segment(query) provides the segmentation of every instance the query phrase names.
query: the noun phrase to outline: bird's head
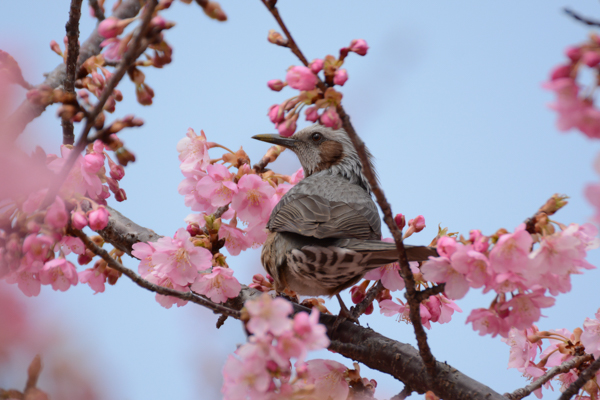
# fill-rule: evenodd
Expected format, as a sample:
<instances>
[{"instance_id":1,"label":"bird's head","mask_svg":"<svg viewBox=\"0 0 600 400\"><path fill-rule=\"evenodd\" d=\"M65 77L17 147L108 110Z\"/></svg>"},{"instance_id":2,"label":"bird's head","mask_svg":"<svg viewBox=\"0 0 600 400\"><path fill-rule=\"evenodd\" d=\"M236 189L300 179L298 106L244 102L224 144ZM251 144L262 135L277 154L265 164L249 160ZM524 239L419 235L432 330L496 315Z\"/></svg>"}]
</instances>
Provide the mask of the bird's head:
<instances>
[{"instance_id":1,"label":"bird's head","mask_svg":"<svg viewBox=\"0 0 600 400\"><path fill-rule=\"evenodd\" d=\"M356 151L344 129L336 130L317 124L304 128L288 138L275 134L262 134L253 136L253 138L285 147L293 151L298 157L304 171L305 177L319 173L326 173L344 176L352 182L359 184L370 192L370 186L363 172L362 165ZM373 168L371 153L365 148L369 162Z\"/></svg>"}]
</instances>

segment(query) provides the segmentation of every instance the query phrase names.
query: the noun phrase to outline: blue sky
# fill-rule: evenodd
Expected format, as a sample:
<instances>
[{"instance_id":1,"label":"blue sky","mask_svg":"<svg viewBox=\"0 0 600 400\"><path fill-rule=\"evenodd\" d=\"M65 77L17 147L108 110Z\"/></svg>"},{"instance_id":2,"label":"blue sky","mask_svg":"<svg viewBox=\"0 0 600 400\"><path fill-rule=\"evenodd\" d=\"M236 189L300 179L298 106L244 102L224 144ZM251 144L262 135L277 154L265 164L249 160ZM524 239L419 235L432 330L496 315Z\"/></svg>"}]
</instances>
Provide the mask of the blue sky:
<instances>
[{"instance_id":1,"label":"blue sky","mask_svg":"<svg viewBox=\"0 0 600 400\"><path fill-rule=\"evenodd\" d=\"M334 54L354 38L364 38L371 46L366 58L351 54L345 64L350 78L343 88L344 104L356 128L374 155L383 188L394 210L410 217L425 215L427 228L408 242L429 243L439 224L464 234L477 227L488 235L502 227L511 230L532 214L555 192L570 195L570 204L555 217L557 221L585 223L594 212L582 196L584 184L597 180L591 165L600 146L577 133L561 134L555 129L555 115L545 106L553 97L540 87L552 67L563 61L563 48L584 41L589 29L565 16L560 9L571 5L586 15L600 17L600 6L591 0L568 4L565 0L432 2L380 1L368 5L358 1L279 1L280 12L308 59ZM166 236L174 233L189 213L176 189L181 179L175 146L189 128L204 129L209 139L231 148L243 146L253 161L258 161L268 146L249 138L254 134L275 132L266 115L269 106L293 95L288 88L277 94L266 87L268 79L284 79L286 68L299 63L288 50L267 43L267 30L278 27L260 1L221 2L230 19L225 24L207 19L198 7L177 2L163 15L178 24L165 35L174 48L173 63L162 70L145 70L147 82L157 94L151 108L136 104L133 85L125 81L119 86L125 96L115 115L134 114L145 121L144 127L125 131L120 136L137 157L122 182L129 200L113 206L136 222ZM87 369L95 375L106 398L133 399L169 397L219 399L220 371L227 354L246 339L238 321L229 321L219 330L215 330L216 315L192 305L166 311L155 302L152 294L124 280L97 296L84 284L60 294L44 286L41 296L27 300L36 313L69 335L71 352L85 355ZM509 348L497 338L481 337L463 322L472 308L487 307L491 299L474 290L457 303L465 311L447 325L436 325L428 333L435 356L502 393L521 387L527 383L516 370L506 370ZM61 59L49 50L50 39L62 43L70 1L58 0L51 2L6 2L0 15L0 48L16 56L27 80L37 84ZM594 270L573 278L573 291L560 297L538 325L544 329L578 327L600 307L599 272ZM47 151L57 153L62 131L53 106L29 126L20 141L26 149L40 142ZM410 326L379 315L377 311L362 322L391 338L410 343L416 342ZM258 249L228 260L242 283L261 270ZM388 398L401 391L402 383L363 367L363 375L378 380L378 398ZM273 167L288 174L300 167L294 155L284 153ZM84 39L94 27L94 20L84 12L81 30ZM594 266L600 264L598 251L588 257ZM135 270L137 264L129 258L124 263ZM331 353L320 352L315 357L332 357ZM350 360L335 357L350 367Z\"/></svg>"}]
</instances>

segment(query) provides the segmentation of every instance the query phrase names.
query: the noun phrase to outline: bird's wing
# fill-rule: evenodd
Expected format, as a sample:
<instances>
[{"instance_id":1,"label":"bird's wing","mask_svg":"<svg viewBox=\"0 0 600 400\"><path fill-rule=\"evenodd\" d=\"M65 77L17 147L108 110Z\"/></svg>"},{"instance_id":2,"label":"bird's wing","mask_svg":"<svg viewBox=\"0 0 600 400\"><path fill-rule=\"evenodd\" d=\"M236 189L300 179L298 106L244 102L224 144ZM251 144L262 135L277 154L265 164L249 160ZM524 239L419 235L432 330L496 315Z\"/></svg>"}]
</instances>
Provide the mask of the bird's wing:
<instances>
[{"instance_id":1,"label":"bird's wing","mask_svg":"<svg viewBox=\"0 0 600 400\"><path fill-rule=\"evenodd\" d=\"M272 213L267 227L272 231L281 232L289 232L321 239L330 238L380 239L381 222L375 205L368 193L357 185L353 185L339 178L321 178L310 183L309 178L301 182L288 192L275 207Z\"/></svg>"}]
</instances>

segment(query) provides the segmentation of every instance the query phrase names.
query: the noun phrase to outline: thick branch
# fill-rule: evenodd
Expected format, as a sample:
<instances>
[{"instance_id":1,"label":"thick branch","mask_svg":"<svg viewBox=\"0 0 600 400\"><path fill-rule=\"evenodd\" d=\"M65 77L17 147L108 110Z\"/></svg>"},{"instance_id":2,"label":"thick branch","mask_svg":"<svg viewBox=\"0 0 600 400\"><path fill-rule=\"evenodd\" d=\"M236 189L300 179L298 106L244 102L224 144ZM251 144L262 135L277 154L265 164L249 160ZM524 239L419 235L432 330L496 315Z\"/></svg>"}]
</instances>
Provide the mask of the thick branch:
<instances>
[{"instance_id":1,"label":"thick branch","mask_svg":"<svg viewBox=\"0 0 600 400\"><path fill-rule=\"evenodd\" d=\"M70 228L67 232L71 235L79 237L84 243L87 248L107 262L108 266L120 272L128 277L139 286L162 295L170 296L195 303L210 309L217 313L233 317L239 319L242 314L238 311L230 308L213 302L201 296L197 295L192 292L180 292L176 290L160 286L152 283L142 278L134 272L124 266L116 260L104 249L98 246L88 237L82 231Z\"/></svg>"},{"instance_id":2,"label":"thick branch","mask_svg":"<svg viewBox=\"0 0 600 400\"><path fill-rule=\"evenodd\" d=\"M572 369L578 367L581 363L592 360L592 355L586 355L582 356L576 357L558 366L552 368L539 378L527 386L523 388L518 389L511 393L505 393L504 396L511 400L519 400L529 395L536 390L540 388L547 382L559 374L568 372Z\"/></svg>"},{"instance_id":3,"label":"thick branch","mask_svg":"<svg viewBox=\"0 0 600 400\"><path fill-rule=\"evenodd\" d=\"M402 275L406 285L406 291L405 295L409 304L410 311L409 316L415 332L420 353L425 363L426 370L430 377L436 377L437 375L435 359L427 342L427 336L421 322L419 302L416 295L415 282L414 277L410 269L401 233L394 220L390 205L378 183L375 173L368 158L364 142L359 137L351 123L349 117L341 105L338 105L337 111L342 121L343 126L358 154L363 167L363 172L367 179L382 211L386 223L396 243ZM304 65L308 67L308 61L299 48L279 14L274 2L266 0L261 0L277 21L288 40L288 46ZM327 85L319 79L318 86L321 90L325 90ZM441 382L436 378L436 382Z\"/></svg>"},{"instance_id":4,"label":"thick branch","mask_svg":"<svg viewBox=\"0 0 600 400\"><path fill-rule=\"evenodd\" d=\"M2 123L3 129L3 134L12 140L16 139L25 128L29 122L38 117L42 114L46 107L45 105L35 105L26 100ZM78 71L81 65L90 57L99 54L102 49L99 44L105 39L95 29L89 37L83 44L80 49L76 71ZM118 8L114 11L113 16L120 19L130 18L135 16L139 13L140 7L139 0L124 0ZM66 76L66 67L64 63L61 63L52 71L47 76L43 83L37 86L46 85L56 88L63 84Z\"/></svg>"},{"instance_id":5,"label":"thick branch","mask_svg":"<svg viewBox=\"0 0 600 400\"><path fill-rule=\"evenodd\" d=\"M81 10L82 0L72 0L70 8L69 19L66 25L66 35L68 39L67 49L66 72L65 80L63 84L65 93L74 94L74 87L78 56L79 56L79 23L81 16ZM63 133L63 144L68 144L72 145L74 142L74 131L73 122L67 119L62 119Z\"/></svg>"},{"instance_id":6,"label":"thick branch","mask_svg":"<svg viewBox=\"0 0 600 400\"><path fill-rule=\"evenodd\" d=\"M600 370L600 358L598 358L585 370L581 373L577 379L562 393L558 400L568 400L579 392L579 391L589 380L593 378L598 370Z\"/></svg>"}]
</instances>

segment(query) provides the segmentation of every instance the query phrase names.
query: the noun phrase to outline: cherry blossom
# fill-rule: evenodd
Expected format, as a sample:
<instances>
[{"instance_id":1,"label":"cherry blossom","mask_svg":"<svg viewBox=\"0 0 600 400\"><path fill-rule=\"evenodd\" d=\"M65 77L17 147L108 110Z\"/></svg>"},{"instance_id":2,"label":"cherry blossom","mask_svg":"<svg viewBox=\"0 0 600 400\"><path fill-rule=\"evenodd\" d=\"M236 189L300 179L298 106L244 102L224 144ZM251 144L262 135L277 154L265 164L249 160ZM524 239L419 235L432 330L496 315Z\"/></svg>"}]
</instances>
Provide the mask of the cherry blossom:
<instances>
[{"instance_id":1,"label":"cherry blossom","mask_svg":"<svg viewBox=\"0 0 600 400\"><path fill-rule=\"evenodd\" d=\"M195 281L199 272L208 269L212 266L212 255L207 249L194 246L190 240L190 235L185 228L179 228L173 238L167 237L160 238L152 246L156 250L152 256L152 260L157 271L169 277L174 284L183 286Z\"/></svg>"},{"instance_id":2,"label":"cherry blossom","mask_svg":"<svg viewBox=\"0 0 600 400\"><path fill-rule=\"evenodd\" d=\"M265 292L256 301L247 302L245 306L250 316L250 320L247 325L247 329L256 336L262 336L269 332L275 335L278 335L291 328L292 322L288 317L292 310L291 304L282 298L278 298L274 299Z\"/></svg>"},{"instance_id":3,"label":"cherry blossom","mask_svg":"<svg viewBox=\"0 0 600 400\"><path fill-rule=\"evenodd\" d=\"M202 202L209 203L215 207L220 207L230 203L234 194L238 191L237 186L233 181L232 183L233 176L223 164L214 164L212 165L208 165L206 169L208 175L205 176L199 180L196 186L196 199L201 198L206 199Z\"/></svg>"},{"instance_id":4,"label":"cherry blossom","mask_svg":"<svg viewBox=\"0 0 600 400\"><path fill-rule=\"evenodd\" d=\"M147 275L146 279L150 282L155 284L161 286L182 292L189 292L190 288L186 286L179 285L173 282L170 277L166 276L162 276L162 277L155 273ZM180 299L176 297L158 294L156 294L155 299L159 304L165 308L170 309L175 303L179 307L186 305L188 301Z\"/></svg>"},{"instance_id":5,"label":"cherry blossom","mask_svg":"<svg viewBox=\"0 0 600 400\"><path fill-rule=\"evenodd\" d=\"M507 337L510 328L506 320L502 318L496 313L491 310L481 308L479 309L473 309L466 321L468 323L472 323L474 331L479 331L479 335L483 336L489 334L495 337L499 334L503 337Z\"/></svg>"},{"instance_id":6,"label":"cherry blossom","mask_svg":"<svg viewBox=\"0 0 600 400\"><path fill-rule=\"evenodd\" d=\"M223 303L229 298L235 298L239 293L241 289L241 286L237 279L233 276L234 271L228 268L217 267L213 267L212 272L207 274L200 274L196 280L191 286L191 290L208 297L214 302L219 303Z\"/></svg>"},{"instance_id":7,"label":"cherry blossom","mask_svg":"<svg viewBox=\"0 0 600 400\"><path fill-rule=\"evenodd\" d=\"M490 253L490 268L498 273L514 272L518 272L527 267L529 259L529 252L533 241L530 234L524 230L524 223L516 229L514 233L509 233L502 235Z\"/></svg>"},{"instance_id":8,"label":"cherry blossom","mask_svg":"<svg viewBox=\"0 0 600 400\"><path fill-rule=\"evenodd\" d=\"M225 239L225 246L227 250L232 256L236 256L251 246L248 239L245 235L243 230L237 228L235 219L231 219L233 220L228 224L222 224L219 229L219 239Z\"/></svg>"},{"instance_id":9,"label":"cherry blossom","mask_svg":"<svg viewBox=\"0 0 600 400\"><path fill-rule=\"evenodd\" d=\"M366 55L369 48L365 40L361 39L356 39L351 41L349 50L354 52L358 54L359 55L364 56Z\"/></svg>"},{"instance_id":10,"label":"cherry blossom","mask_svg":"<svg viewBox=\"0 0 600 400\"><path fill-rule=\"evenodd\" d=\"M138 272L143 279L150 274L155 270L155 265L152 257L155 251L153 245L149 242L140 242L133 244L131 254L141 260L138 266Z\"/></svg>"},{"instance_id":11,"label":"cherry blossom","mask_svg":"<svg viewBox=\"0 0 600 400\"><path fill-rule=\"evenodd\" d=\"M306 376L303 380L304 385L314 385L314 393L317 393L319 397L325 399L329 398L335 400L344 400L348 397L349 391L349 386L346 380L346 372L348 369L344 365L332 360L314 359L306 362Z\"/></svg>"},{"instance_id":12,"label":"cherry blossom","mask_svg":"<svg viewBox=\"0 0 600 400\"><path fill-rule=\"evenodd\" d=\"M465 296L469 288L469 285L464 275L453 268L447 257L432 257L421 267L421 271L425 280L440 283L446 282L445 292L448 297L452 299L459 299Z\"/></svg>"},{"instance_id":13,"label":"cherry blossom","mask_svg":"<svg viewBox=\"0 0 600 400\"><path fill-rule=\"evenodd\" d=\"M238 181L238 192L233 196L232 203L233 208L237 211L239 218L251 224L262 223L266 223L272 210L272 204L270 200L275 193L275 189L270 185L262 180L258 175L245 175Z\"/></svg>"},{"instance_id":14,"label":"cherry blossom","mask_svg":"<svg viewBox=\"0 0 600 400\"><path fill-rule=\"evenodd\" d=\"M286 80L289 86L295 89L300 90L311 90L315 88L317 81L317 76L310 70L312 69L302 66L294 66L287 71Z\"/></svg>"},{"instance_id":15,"label":"cherry blossom","mask_svg":"<svg viewBox=\"0 0 600 400\"><path fill-rule=\"evenodd\" d=\"M98 268L94 268L90 269L87 269L78 273L79 281L82 283L86 283L94 290L94 294L100 293L105 291L105 283L107 279L106 275Z\"/></svg>"},{"instance_id":16,"label":"cherry blossom","mask_svg":"<svg viewBox=\"0 0 600 400\"><path fill-rule=\"evenodd\" d=\"M106 208L102 207L99 207L95 210L89 212L88 217L89 224L90 228L97 231L105 228L108 224L108 218L110 214Z\"/></svg>"},{"instance_id":17,"label":"cherry blossom","mask_svg":"<svg viewBox=\"0 0 600 400\"><path fill-rule=\"evenodd\" d=\"M596 314L595 313L596 318L594 319L586 318L583 325L584 329L583 333L581 335L581 342L585 347L587 353L593 354L596 358L600 357L600 308Z\"/></svg>"},{"instance_id":18,"label":"cherry blossom","mask_svg":"<svg viewBox=\"0 0 600 400\"><path fill-rule=\"evenodd\" d=\"M180 140L177 145L177 150L179 153L179 159L181 162L180 168L185 177L190 177L194 175L199 171L205 171L210 162L210 158L208 152L209 147L203 130L200 135L197 135L192 128L188 128L186 135L186 137Z\"/></svg>"},{"instance_id":19,"label":"cherry blossom","mask_svg":"<svg viewBox=\"0 0 600 400\"><path fill-rule=\"evenodd\" d=\"M77 285L78 279L77 271L72 263L63 258L58 258L53 260L52 260L45 263L39 274L41 283L45 285L51 284L54 290L66 291L71 286Z\"/></svg>"}]
</instances>

